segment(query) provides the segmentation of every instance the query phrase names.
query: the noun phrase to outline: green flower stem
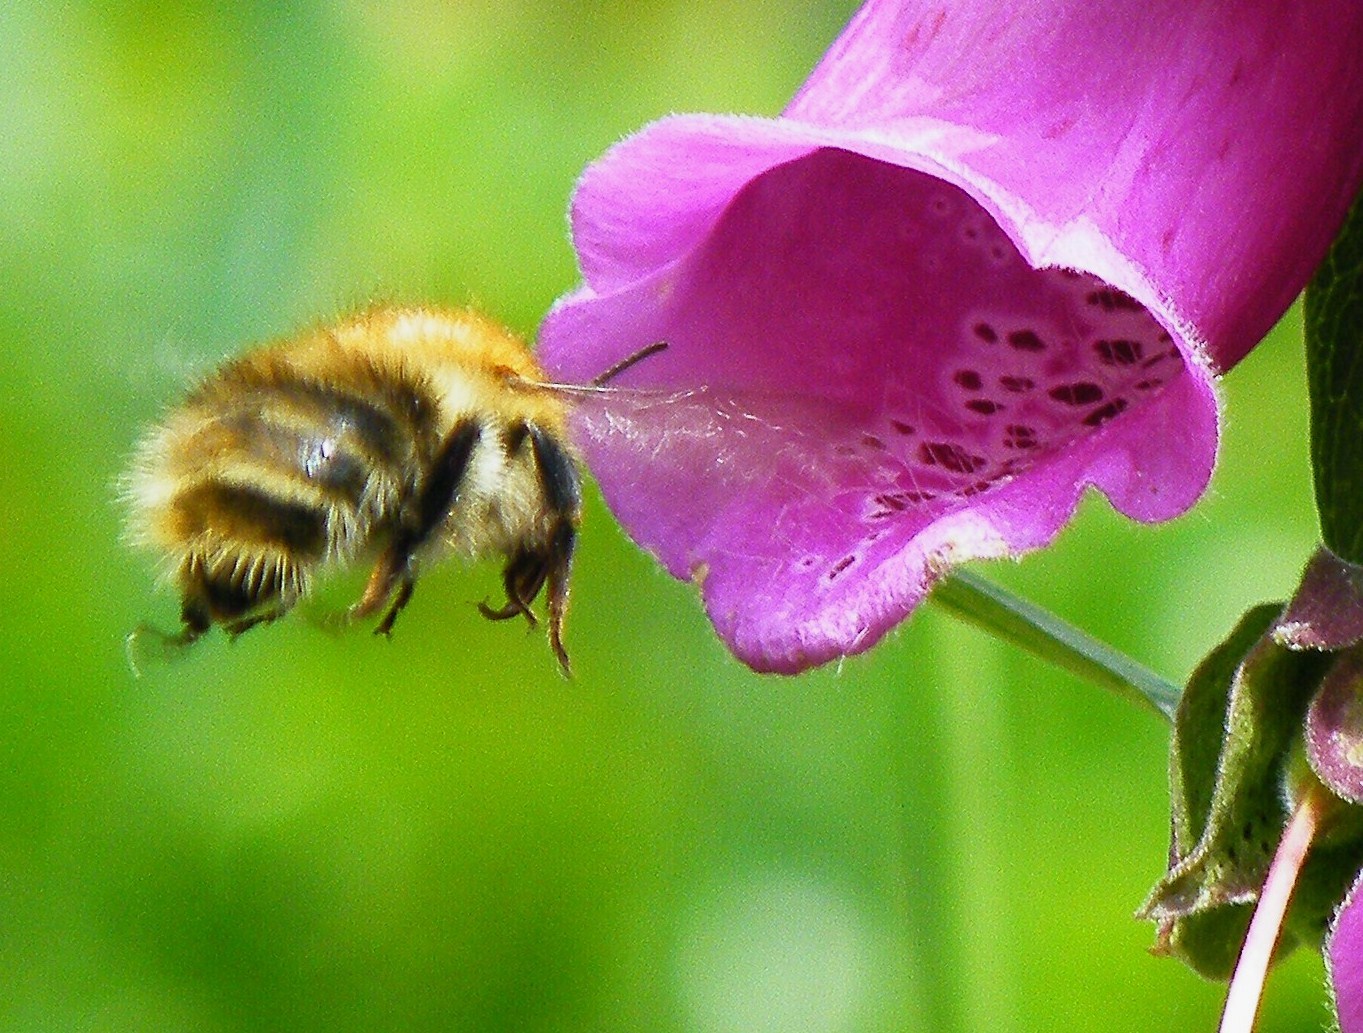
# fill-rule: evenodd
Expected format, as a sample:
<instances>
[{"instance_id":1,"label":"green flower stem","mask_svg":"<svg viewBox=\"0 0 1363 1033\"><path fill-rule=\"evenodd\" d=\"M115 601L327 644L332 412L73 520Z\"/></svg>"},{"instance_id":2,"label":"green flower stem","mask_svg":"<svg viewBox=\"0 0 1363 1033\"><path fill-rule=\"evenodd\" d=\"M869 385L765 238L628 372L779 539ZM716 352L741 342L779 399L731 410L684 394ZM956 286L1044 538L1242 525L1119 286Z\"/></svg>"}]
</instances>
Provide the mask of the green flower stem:
<instances>
[{"instance_id":1,"label":"green flower stem","mask_svg":"<svg viewBox=\"0 0 1363 1033\"><path fill-rule=\"evenodd\" d=\"M1100 640L1063 621L1048 612L971 573L958 570L935 587L930 599L944 610L1067 671L1172 719L1182 690Z\"/></svg>"}]
</instances>

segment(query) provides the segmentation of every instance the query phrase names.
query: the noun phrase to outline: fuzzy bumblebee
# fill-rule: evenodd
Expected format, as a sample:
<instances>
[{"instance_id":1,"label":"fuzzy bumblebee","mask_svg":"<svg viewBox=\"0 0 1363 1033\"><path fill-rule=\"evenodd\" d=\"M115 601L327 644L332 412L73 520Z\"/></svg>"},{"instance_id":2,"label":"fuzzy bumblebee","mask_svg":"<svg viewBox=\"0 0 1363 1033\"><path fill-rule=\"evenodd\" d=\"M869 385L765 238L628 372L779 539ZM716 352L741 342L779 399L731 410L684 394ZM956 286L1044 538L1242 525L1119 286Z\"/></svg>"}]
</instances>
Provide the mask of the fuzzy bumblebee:
<instances>
[{"instance_id":1,"label":"fuzzy bumblebee","mask_svg":"<svg viewBox=\"0 0 1363 1033\"><path fill-rule=\"evenodd\" d=\"M562 635L581 504L580 475L566 443L566 401L544 378L523 341L472 311L422 308L379 308L247 352L211 373L141 441L125 485L130 539L160 556L167 578L180 593L182 629L173 636L143 626L129 636L130 658L156 647L168 652L195 641L216 623L233 636L281 616L309 593L319 575L359 563L374 564L361 596L348 612L350 620L378 617L375 633L387 634L412 595L419 571L444 556L504 556L505 605L479 607L489 619L525 618L535 624L531 604L546 590L549 641L565 674L570 670Z\"/></svg>"}]
</instances>

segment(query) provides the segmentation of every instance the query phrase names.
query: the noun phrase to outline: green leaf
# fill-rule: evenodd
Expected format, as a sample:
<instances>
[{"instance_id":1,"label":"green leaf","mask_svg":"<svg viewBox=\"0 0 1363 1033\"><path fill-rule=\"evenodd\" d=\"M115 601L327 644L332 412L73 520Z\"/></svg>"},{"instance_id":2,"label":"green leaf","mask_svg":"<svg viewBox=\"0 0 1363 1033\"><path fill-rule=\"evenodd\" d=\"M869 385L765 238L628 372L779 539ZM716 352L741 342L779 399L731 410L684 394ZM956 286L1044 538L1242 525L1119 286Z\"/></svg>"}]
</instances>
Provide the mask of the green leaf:
<instances>
[{"instance_id":1,"label":"green leaf","mask_svg":"<svg viewBox=\"0 0 1363 1033\"><path fill-rule=\"evenodd\" d=\"M1316 496L1323 541L1335 553L1351 563L1363 563L1363 196L1354 205L1342 230L1307 289L1305 300L1305 339L1312 418L1311 450Z\"/></svg>"}]
</instances>

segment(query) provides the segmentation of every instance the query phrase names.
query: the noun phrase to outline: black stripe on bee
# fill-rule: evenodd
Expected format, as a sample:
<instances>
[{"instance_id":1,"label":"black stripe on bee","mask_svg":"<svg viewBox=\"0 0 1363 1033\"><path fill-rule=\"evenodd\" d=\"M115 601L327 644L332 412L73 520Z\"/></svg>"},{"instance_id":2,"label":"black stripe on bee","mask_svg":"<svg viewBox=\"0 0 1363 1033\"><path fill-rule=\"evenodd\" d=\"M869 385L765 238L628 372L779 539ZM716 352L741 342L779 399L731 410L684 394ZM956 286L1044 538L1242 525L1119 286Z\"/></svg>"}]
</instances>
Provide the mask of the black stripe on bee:
<instances>
[{"instance_id":1,"label":"black stripe on bee","mask_svg":"<svg viewBox=\"0 0 1363 1033\"><path fill-rule=\"evenodd\" d=\"M319 559L325 554L327 543L327 513L315 506L284 499L249 485L213 480L195 486L177 495L172 505L184 536L189 538L205 533L243 544L276 546L304 558Z\"/></svg>"},{"instance_id":2,"label":"black stripe on bee","mask_svg":"<svg viewBox=\"0 0 1363 1033\"><path fill-rule=\"evenodd\" d=\"M447 436L420 494L418 502L417 525L412 546L425 539L444 519L454 504L473 452L481 437L481 425L476 420L467 420L456 425Z\"/></svg>"},{"instance_id":3,"label":"black stripe on bee","mask_svg":"<svg viewBox=\"0 0 1363 1033\"><path fill-rule=\"evenodd\" d=\"M505 454L509 457L516 455L524 443L529 432L529 427L523 422L516 422L507 427L503 433L502 441Z\"/></svg>"},{"instance_id":4,"label":"black stripe on bee","mask_svg":"<svg viewBox=\"0 0 1363 1033\"><path fill-rule=\"evenodd\" d=\"M531 440L540 474L540 479L550 506L557 514L576 515L580 509L582 499L580 477L575 464L561 444L534 424L530 423L526 425Z\"/></svg>"},{"instance_id":5,"label":"black stripe on bee","mask_svg":"<svg viewBox=\"0 0 1363 1033\"><path fill-rule=\"evenodd\" d=\"M280 423L292 416L296 418L298 430L316 438L334 436L347 439L376 465L393 469L407 461L417 437L412 426L404 426L398 415L389 408L325 385L307 381L296 381L277 384L267 397L261 398L260 405L272 422Z\"/></svg>"}]
</instances>

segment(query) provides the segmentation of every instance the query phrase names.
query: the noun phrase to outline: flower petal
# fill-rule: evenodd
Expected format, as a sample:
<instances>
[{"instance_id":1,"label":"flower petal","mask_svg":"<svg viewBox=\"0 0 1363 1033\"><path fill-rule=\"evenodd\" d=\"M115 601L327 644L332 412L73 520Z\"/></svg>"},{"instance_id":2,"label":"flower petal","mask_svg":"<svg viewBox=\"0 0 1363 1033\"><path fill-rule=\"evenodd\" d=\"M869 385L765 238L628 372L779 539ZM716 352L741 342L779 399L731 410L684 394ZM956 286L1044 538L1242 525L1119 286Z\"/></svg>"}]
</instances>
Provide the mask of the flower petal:
<instances>
[{"instance_id":1,"label":"flower petal","mask_svg":"<svg viewBox=\"0 0 1363 1033\"><path fill-rule=\"evenodd\" d=\"M743 186L704 238L681 258L609 296L570 299L553 313L541 333L542 353L562 377L584 379L644 341L667 340L669 350L630 371L633 385L707 385L683 397L581 408L578 422L587 459L621 521L679 577L706 571L705 596L712 618L741 658L757 668L789 671L867 646L905 616L927 590L933 571L970 557L1003 555L1047 543L1071 513L1086 482L1100 485L1120 509L1143 520L1168 518L1192 504L1208 478L1215 448L1214 400L1205 378L1190 376L1168 333L1127 296L1086 275L1030 268L992 219L960 189L938 178L841 150L824 148L775 167ZM675 119L636 144L691 146L695 124ZM779 135L759 141L775 150L788 145Z\"/></svg>"},{"instance_id":2,"label":"flower petal","mask_svg":"<svg viewBox=\"0 0 1363 1033\"><path fill-rule=\"evenodd\" d=\"M1363 875L1355 883L1336 915L1326 948L1325 953L1339 1026L1341 1033L1363 1033L1363 905Z\"/></svg>"},{"instance_id":3,"label":"flower petal","mask_svg":"<svg viewBox=\"0 0 1363 1033\"><path fill-rule=\"evenodd\" d=\"M926 9L907 3L868 4L781 120L692 115L663 120L616 147L586 173L574 200L574 234L586 283L553 310L541 330L541 358L557 379L586 381L655 339L670 346L620 379L662 393L582 406L577 423L587 460L623 525L676 575L701 580L710 617L741 658L758 669L790 671L868 647L911 610L947 566L973 557L1011 555L1051 541L1091 483L1135 519L1165 520L1192 505L1210 477L1218 436L1210 358L1224 367L1269 329L1329 241L1323 218L1265 217L1246 240L1242 200L1234 203L1234 241L1218 240L1229 197L1261 197L1265 175L1280 181L1283 141L1256 135L1275 99L1254 62L1272 61L1233 33L1215 52L1230 56L1226 82L1199 87L1185 40L1171 56L1183 98L1161 122L1159 105L1172 97L1159 53L1120 63L1121 47L1104 37L1083 62L1042 11L1024 20L981 2ZM1220 112L1226 90L1258 121L1207 124L1217 144L1183 142L1189 119ZM1363 173L1363 144L1354 144L1352 166L1332 165L1335 194ZM984 27L968 60L941 49L972 23ZM1052 1L1059 26L1096 34L1091 16ZM1036 34L1028 67L992 48L1018 45L1019 25ZM1170 49L1178 33L1139 29L1140 42ZM1234 19L1200 15L1201 21L1228 32ZM1321 191L1327 178L1314 165L1305 177ZM1219 160L1200 151L1230 141Z\"/></svg>"},{"instance_id":4,"label":"flower petal","mask_svg":"<svg viewBox=\"0 0 1363 1033\"><path fill-rule=\"evenodd\" d=\"M788 118L892 135L926 117L971 130L975 144L946 133L938 159L954 165L1001 209L1033 264L1073 266L1113 278L1088 262L1091 234L1129 261L1209 347L1218 369L1228 369L1258 342L1305 285L1338 228L1363 176L1363 6L1352 0L1286 5L1270 0L1223 4L1160 0L1140 6L1035 0L1022 16L1016 7L984 1L872 0L861 9L786 112Z\"/></svg>"}]
</instances>

